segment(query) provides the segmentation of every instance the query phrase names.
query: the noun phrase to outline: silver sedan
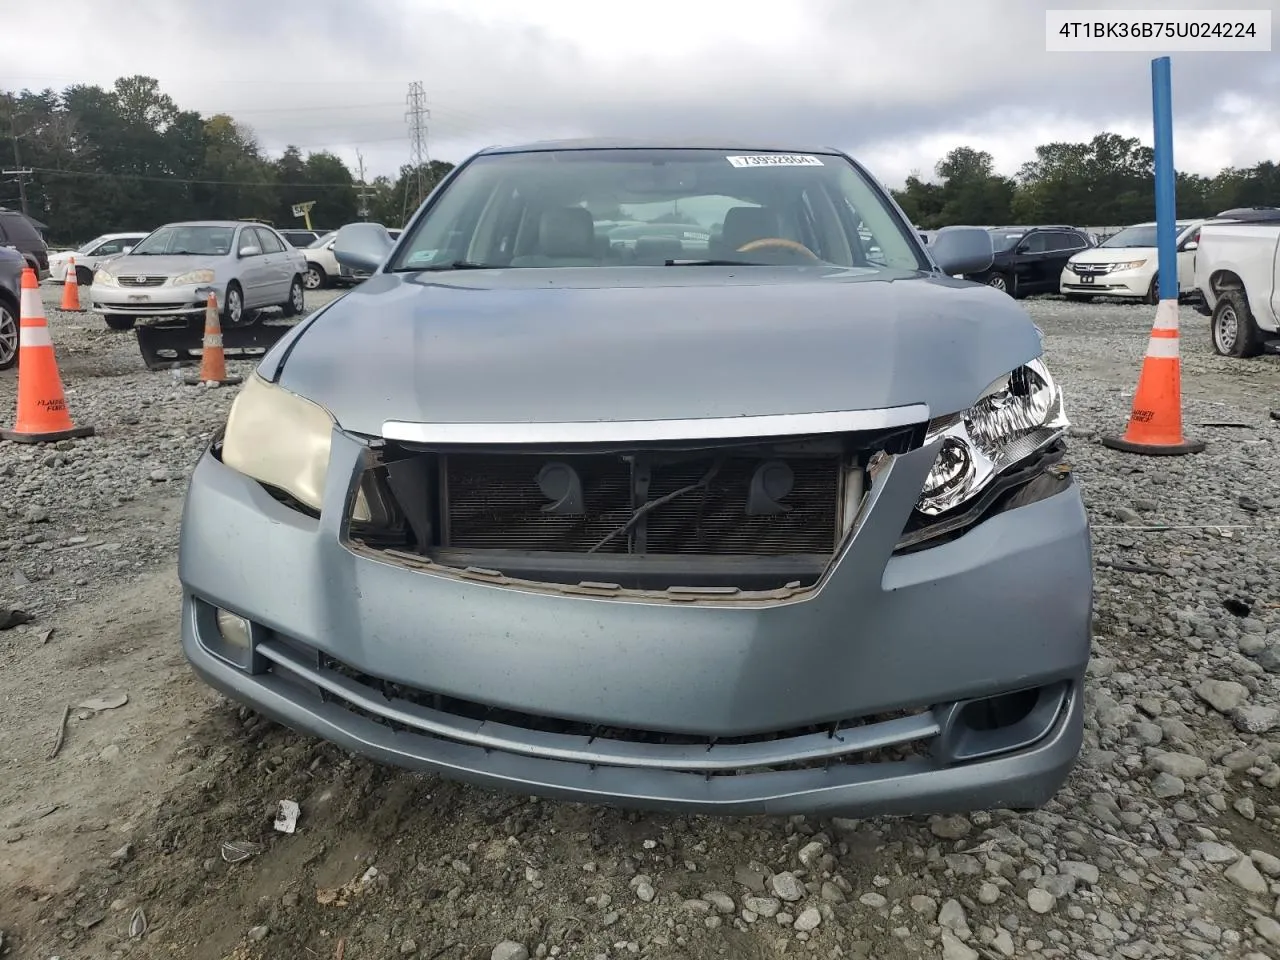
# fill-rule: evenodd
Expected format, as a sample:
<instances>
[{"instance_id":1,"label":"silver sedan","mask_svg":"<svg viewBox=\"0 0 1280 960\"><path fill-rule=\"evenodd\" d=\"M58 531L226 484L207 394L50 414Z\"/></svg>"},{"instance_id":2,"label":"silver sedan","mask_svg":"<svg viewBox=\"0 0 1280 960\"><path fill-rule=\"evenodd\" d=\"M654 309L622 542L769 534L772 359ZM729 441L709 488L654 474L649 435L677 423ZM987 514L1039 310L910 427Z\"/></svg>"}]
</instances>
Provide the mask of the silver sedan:
<instances>
[{"instance_id":1,"label":"silver sedan","mask_svg":"<svg viewBox=\"0 0 1280 960\"><path fill-rule=\"evenodd\" d=\"M206 308L209 291L215 293L224 326L236 326L245 322L255 310L276 306L282 307L286 316L297 316L304 308L305 256L285 242L275 230L262 224L237 221L177 222L160 227L137 244L129 254L110 261L95 273L90 293L91 309L102 315L110 329L130 330L140 316L174 317L201 314Z\"/></svg>"},{"instance_id":2,"label":"silver sedan","mask_svg":"<svg viewBox=\"0 0 1280 960\"><path fill-rule=\"evenodd\" d=\"M196 673L228 696L289 726L382 761L526 794L688 813L874 816L1035 807L1055 796L1082 750L1093 589L1088 517L1068 464L1063 393L1046 366L1042 337L1015 299L950 275L987 271L994 255L987 230L951 226L926 246L873 176L838 151L593 141L489 149L460 164L410 222L398 244L376 223L347 224L334 245L340 263L371 276L300 324L247 380L190 479L181 534L182 646ZM618 237L619 221L646 221L639 236Z\"/></svg>"}]
</instances>

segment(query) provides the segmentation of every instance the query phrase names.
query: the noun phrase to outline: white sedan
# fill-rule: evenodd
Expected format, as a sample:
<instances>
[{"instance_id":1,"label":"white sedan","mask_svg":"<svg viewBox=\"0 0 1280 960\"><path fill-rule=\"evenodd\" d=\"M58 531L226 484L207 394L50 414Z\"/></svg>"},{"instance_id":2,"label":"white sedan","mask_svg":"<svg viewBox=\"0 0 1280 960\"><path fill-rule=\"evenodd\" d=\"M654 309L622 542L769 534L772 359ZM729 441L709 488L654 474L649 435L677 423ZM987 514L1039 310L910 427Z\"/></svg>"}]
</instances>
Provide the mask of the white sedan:
<instances>
[{"instance_id":1,"label":"white sedan","mask_svg":"<svg viewBox=\"0 0 1280 960\"><path fill-rule=\"evenodd\" d=\"M141 240L147 236L146 232L105 233L75 250L51 253L49 257L50 282L64 284L70 262L73 256L76 264L77 282L81 287L91 285L94 273L103 262L128 252Z\"/></svg>"},{"instance_id":2,"label":"white sedan","mask_svg":"<svg viewBox=\"0 0 1280 960\"><path fill-rule=\"evenodd\" d=\"M304 284L308 290L319 289L336 283L349 284L357 283L368 275L357 275L348 269L340 266L333 253L337 232L333 231L322 236L313 243L301 249L307 261L307 269L304 275ZM388 232L394 241L400 236L402 230L389 228Z\"/></svg>"}]
</instances>

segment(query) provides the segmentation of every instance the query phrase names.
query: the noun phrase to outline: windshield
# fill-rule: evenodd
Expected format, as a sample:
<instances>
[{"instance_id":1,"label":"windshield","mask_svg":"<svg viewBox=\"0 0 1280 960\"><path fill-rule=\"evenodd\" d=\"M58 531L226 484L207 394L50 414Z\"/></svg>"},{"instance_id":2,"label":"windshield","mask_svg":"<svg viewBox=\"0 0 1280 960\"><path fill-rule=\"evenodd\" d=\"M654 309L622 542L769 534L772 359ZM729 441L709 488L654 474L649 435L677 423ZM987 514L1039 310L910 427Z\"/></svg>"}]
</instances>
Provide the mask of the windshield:
<instances>
[{"instance_id":1,"label":"windshield","mask_svg":"<svg viewBox=\"0 0 1280 960\"><path fill-rule=\"evenodd\" d=\"M107 235L101 235L77 248L74 252L81 254L87 254L107 239Z\"/></svg>"},{"instance_id":2,"label":"windshield","mask_svg":"<svg viewBox=\"0 0 1280 960\"><path fill-rule=\"evenodd\" d=\"M210 226L172 225L159 228L132 248L131 255L170 255L225 256L230 253L234 228L229 226Z\"/></svg>"},{"instance_id":3,"label":"windshield","mask_svg":"<svg viewBox=\"0 0 1280 960\"><path fill-rule=\"evenodd\" d=\"M308 245L308 249L314 249L321 248L335 238L337 232L330 232L323 235Z\"/></svg>"},{"instance_id":4,"label":"windshield","mask_svg":"<svg viewBox=\"0 0 1280 960\"><path fill-rule=\"evenodd\" d=\"M1128 227L1101 243L1100 247L1111 248L1158 248L1157 228L1155 224ZM1176 230L1179 235L1192 225L1190 221L1176 222Z\"/></svg>"},{"instance_id":5,"label":"windshield","mask_svg":"<svg viewBox=\"0 0 1280 960\"><path fill-rule=\"evenodd\" d=\"M864 174L840 156L742 155L727 151L659 149L608 149L484 155L467 164L417 225L391 265L393 270L448 269L452 264L473 267L590 267L718 262L737 264L812 265L816 263L846 267L883 267L914 271L930 269L906 225Z\"/></svg>"}]
</instances>

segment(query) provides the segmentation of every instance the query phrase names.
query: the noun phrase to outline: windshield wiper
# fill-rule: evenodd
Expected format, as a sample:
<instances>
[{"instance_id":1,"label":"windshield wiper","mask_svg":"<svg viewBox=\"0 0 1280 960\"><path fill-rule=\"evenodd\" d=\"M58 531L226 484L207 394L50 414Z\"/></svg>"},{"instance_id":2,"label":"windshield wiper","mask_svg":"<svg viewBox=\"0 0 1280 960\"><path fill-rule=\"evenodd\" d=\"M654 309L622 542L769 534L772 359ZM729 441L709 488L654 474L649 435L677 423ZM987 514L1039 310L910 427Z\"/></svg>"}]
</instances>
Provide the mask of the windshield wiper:
<instances>
[{"instance_id":1,"label":"windshield wiper","mask_svg":"<svg viewBox=\"0 0 1280 960\"><path fill-rule=\"evenodd\" d=\"M408 266L400 267L390 271L394 273L405 272L435 272L459 270L503 269L505 265L476 262L460 260L444 263L420 266Z\"/></svg>"}]
</instances>

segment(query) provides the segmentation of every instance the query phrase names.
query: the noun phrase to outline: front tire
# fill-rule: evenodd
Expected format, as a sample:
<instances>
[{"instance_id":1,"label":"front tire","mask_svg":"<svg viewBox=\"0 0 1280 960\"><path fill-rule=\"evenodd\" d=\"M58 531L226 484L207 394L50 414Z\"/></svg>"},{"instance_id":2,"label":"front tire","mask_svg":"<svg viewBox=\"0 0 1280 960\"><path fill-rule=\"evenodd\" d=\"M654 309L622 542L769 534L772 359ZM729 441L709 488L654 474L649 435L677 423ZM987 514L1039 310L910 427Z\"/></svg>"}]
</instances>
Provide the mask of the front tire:
<instances>
[{"instance_id":1,"label":"front tire","mask_svg":"<svg viewBox=\"0 0 1280 960\"><path fill-rule=\"evenodd\" d=\"M1214 352L1222 356L1243 359L1258 355L1262 350L1260 332L1250 310L1243 291L1236 289L1224 290L1211 315L1211 338Z\"/></svg>"},{"instance_id":2,"label":"front tire","mask_svg":"<svg viewBox=\"0 0 1280 960\"><path fill-rule=\"evenodd\" d=\"M12 368L17 363L19 354L19 332L18 311L5 300L0 299L0 370L6 370Z\"/></svg>"},{"instance_id":3,"label":"front tire","mask_svg":"<svg viewBox=\"0 0 1280 960\"><path fill-rule=\"evenodd\" d=\"M1151 284L1145 297L1143 302L1148 305L1158 305L1159 301L1159 294L1158 275L1152 279Z\"/></svg>"},{"instance_id":4,"label":"front tire","mask_svg":"<svg viewBox=\"0 0 1280 960\"><path fill-rule=\"evenodd\" d=\"M81 287L87 287L91 285L93 280L94 272L85 266L77 265L76 270L77 284Z\"/></svg>"},{"instance_id":5,"label":"front tire","mask_svg":"<svg viewBox=\"0 0 1280 960\"><path fill-rule=\"evenodd\" d=\"M316 290L324 288L328 283L328 276L324 269L317 264L312 263L308 263L306 271L303 277L303 281L304 285L307 290Z\"/></svg>"},{"instance_id":6,"label":"front tire","mask_svg":"<svg viewBox=\"0 0 1280 960\"><path fill-rule=\"evenodd\" d=\"M229 327L239 326L244 323L245 315L243 296L242 290L237 283L233 282L228 285L224 297L224 303L221 321L222 325Z\"/></svg>"},{"instance_id":7,"label":"front tire","mask_svg":"<svg viewBox=\"0 0 1280 960\"><path fill-rule=\"evenodd\" d=\"M1001 272L995 272L988 275L985 280L986 284L1011 296L1014 296L1014 286L1011 275Z\"/></svg>"},{"instance_id":8,"label":"front tire","mask_svg":"<svg viewBox=\"0 0 1280 960\"><path fill-rule=\"evenodd\" d=\"M305 309L304 279L300 276L295 276L292 281L288 300L282 305L284 317L290 317L300 316Z\"/></svg>"},{"instance_id":9,"label":"front tire","mask_svg":"<svg viewBox=\"0 0 1280 960\"><path fill-rule=\"evenodd\" d=\"M136 321L136 317L110 314L105 314L104 319L106 324L111 330L120 331L126 331L134 328Z\"/></svg>"}]
</instances>

